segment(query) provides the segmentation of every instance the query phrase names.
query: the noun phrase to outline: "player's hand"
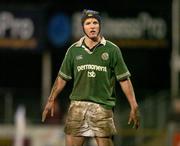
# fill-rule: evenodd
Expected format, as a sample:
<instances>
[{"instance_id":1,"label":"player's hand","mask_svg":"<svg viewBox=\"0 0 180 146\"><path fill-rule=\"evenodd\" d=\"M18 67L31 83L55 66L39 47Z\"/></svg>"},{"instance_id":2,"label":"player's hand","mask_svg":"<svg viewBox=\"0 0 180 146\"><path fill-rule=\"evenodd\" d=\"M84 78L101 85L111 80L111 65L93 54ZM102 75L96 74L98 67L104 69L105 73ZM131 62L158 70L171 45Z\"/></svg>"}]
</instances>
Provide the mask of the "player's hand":
<instances>
[{"instance_id":1,"label":"player's hand","mask_svg":"<svg viewBox=\"0 0 180 146\"><path fill-rule=\"evenodd\" d=\"M44 122L46 118L48 113L49 113L49 110L51 112L51 116L54 116L55 105L55 101L53 99L49 99L47 102L47 103L44 110L42 114L42 122Z\"/></svg>"},{"instance_id":2,"label":"player's hand","mask_svg":"<svg viewBox=\"0 0 180 146\"><path fill-rule=\"evenodd\" d=\"M138 129L140 125L140 113L138 109L139 108L135 109L132 109L130 112L128 123L130 125L132 122L133 124L133 128Z\"/></svg>"}]
</instances>

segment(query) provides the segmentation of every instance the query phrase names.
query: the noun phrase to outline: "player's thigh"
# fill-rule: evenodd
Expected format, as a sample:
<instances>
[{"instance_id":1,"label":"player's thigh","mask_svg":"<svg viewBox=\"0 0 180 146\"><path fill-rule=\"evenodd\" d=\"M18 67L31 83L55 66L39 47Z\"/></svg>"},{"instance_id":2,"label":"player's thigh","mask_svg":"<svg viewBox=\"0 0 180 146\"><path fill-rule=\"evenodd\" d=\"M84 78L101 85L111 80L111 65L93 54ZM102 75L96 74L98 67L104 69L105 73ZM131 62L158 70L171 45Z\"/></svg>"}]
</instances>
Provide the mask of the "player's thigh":
<instances>
[{"instance_id":1,"label":"player's thigh","mask_svg":"<svg viewBox=\"0 0 180 146\"><path fill-rule=\"evenodd\" d=\"M79 136L66 135L66 146L83 146L85 139L85 137Z\"/></svg>"},{"instance_id":2,"label":"player's thigh","mask_svg":"<svg viewBox=\"0 0 180 146\"><path fill-rule=\"evenodd\" d=\"M112 138L110 137L97 137L95 138L98 145L99 146L113 146Z\"/></svg>"}]
</instances>

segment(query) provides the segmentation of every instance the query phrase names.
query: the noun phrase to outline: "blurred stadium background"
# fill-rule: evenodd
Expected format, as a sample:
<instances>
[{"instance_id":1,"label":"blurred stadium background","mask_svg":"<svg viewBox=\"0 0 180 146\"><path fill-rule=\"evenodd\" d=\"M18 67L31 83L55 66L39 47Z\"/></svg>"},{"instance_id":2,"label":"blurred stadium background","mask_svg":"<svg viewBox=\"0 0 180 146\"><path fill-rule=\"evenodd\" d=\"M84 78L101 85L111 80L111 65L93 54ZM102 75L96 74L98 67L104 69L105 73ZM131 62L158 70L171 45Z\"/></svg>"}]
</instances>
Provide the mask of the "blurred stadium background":
<instances>
[{"instance_id":1,"label":"blurred stadium background","mask_svg":"<svg viewBox=\"0 0 180 146\"><path fill-rule=\"evenodd\" d=\"M80 22L80 13L84 8L89 9L94 9L100 11L103 17L102 31L105 37L118 45L121 49L126 62L132 75L132 80L141 112L141 125L140 129L136 131L127 125L129 110L129 106L125 97L117 85L117 105L115 108L115 120L118 130L118 135L114 136L115 146L180 146L180 89L179 85L180 59L180 0L138 0L134 1L128 0L114 1L76 0L72 1L66 0L48 0L44 1L40 0L28 0L24 1L18 0L1 0L0 5L0 100L0 146L64 146L64 140L63 125L69 101L68 96L71 91L72 86L71 81L66 87L64 91L59 96L57 106L57 110L54 118L49 118L45 123L41 123L41 115L44 103L50 91L51 86L55 79L65 53L70 44L79 39L82 34ZM94 141L90 139L85 146L95 146Z\"/></svg>"}]
</instances>

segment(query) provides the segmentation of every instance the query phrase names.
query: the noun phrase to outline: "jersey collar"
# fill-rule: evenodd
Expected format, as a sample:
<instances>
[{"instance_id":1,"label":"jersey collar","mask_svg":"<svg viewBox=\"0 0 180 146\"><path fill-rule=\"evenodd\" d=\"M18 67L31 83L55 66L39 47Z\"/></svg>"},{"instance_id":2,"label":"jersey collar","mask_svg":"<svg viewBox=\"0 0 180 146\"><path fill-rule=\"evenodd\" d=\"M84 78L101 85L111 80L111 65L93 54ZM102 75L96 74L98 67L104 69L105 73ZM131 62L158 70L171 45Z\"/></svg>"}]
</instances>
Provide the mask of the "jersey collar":
<instances>
[{"instance_id":1,"label":"jersey collar","mask_svg":"<svg viewBox=\"0 0 180 146\"><path fill-rule=\"evenodd\" d=\"M85 38L85 36L83 37L76 43L76 47L81 47L83 45L83 41ZM103 36L100 42L100 44L104 45L105 46L106 45L106 41L104 37Z\"/></svg>"}]
</instances>

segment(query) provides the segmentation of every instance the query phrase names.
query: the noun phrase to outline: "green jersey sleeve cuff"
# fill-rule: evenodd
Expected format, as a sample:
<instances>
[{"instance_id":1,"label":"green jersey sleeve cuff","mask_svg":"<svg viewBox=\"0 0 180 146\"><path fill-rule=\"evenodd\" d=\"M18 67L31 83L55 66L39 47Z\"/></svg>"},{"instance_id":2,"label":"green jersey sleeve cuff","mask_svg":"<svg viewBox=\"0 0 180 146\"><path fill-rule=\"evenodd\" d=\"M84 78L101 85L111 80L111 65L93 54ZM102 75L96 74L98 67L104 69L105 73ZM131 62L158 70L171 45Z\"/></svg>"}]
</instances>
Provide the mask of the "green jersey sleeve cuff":
<instances>
[{"instance_id":1,"label":"green jersey sleeve cuff","mask_svg":"<svg viewBox=\"0 0 180 146\"><path fill-rule=\"evenodd\" d=\"M131 76L130 72L129 71L127 72L116 76L117 80L123 80Z\"/></svg>"},{"instance_id":2,"label":"green jersey sleeve cuff","mask_svg":"<svg viewBox=\"0 0 180 146\"><path fill-rule=\"evenodd\" d=\"M72 78L72 77L67 75L60 71L59 72L59 77L60 75L63 79L67 80L71 80Z\"/></svg>"}]
</instances>

